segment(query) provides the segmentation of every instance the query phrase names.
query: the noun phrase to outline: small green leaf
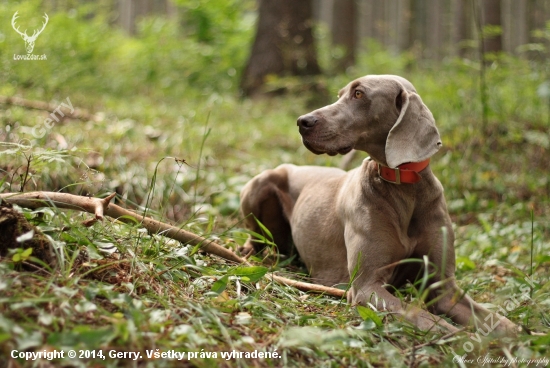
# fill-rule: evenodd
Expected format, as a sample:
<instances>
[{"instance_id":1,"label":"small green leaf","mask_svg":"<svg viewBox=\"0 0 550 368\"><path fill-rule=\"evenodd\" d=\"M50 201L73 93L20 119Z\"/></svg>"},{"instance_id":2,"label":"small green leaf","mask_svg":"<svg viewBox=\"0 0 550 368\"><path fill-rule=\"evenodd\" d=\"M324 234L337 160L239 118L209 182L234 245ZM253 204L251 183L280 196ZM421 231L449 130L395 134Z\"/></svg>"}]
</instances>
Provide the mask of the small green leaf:
<instances>
[{"instance_id":1,"label":"small green leaf","mask_svg":"<svg viewBox=\"0 0 550 368\"><path fill-rule=\"evenodd\" d=\"M19 247L14 255L13 253L12 260L15 262L23 262L28 260L31 255L33 250L32 248L28 248L24 250L20 248Z\"/></svg>"},{"instance_id":2,"label":"small green leaf","mask_svg":"<svg viewBox=\"0 0 550 368\"><path fill-rule=\"evenodd\" d=\"M104 258L102 254L99 253L97 247L94 245L96 244L90 244L86 246L88 255L90 259L95 260Z\"/></svg>"},{"instance_id":3,"label":"small green leaf","mask_svg":"<svg viewBox=\"0 0 550 368\"><path fill-rule=\"evenodd\" d=\"M214 282L211 288L212 291L219 294L223 292L226 289L229 277L228 275L224 275L223 277Z\"/></svg>"},{"instance_id":4,"label":"small green leaf","mask_svg":"<svg viewBox=\"0 0 550 368\"><path fill-rule=\"evenodd\" d=\"M33 249L32 248L28 248L22 252L21 257L26 260L27 259L29 258L32 253Z\"/></svg>"},{"instance_id":5,"label":"small green leaf","mask_svg":"<svg viewBox=\"0 0 550 368\"><path fill-rule=\"evenodd\" d=\"M244 281L248 281L244 279L247 278L249 282L254 283L261 279L268 271L268 268L260 266L251 266L247 267L237 267L231 270L226 274L230 275L242 277Z\"/></svg>"},{"instance_id":6,"label":"small green leaf","mask_svg":"<svg viewBox=\"0 0 550 368\"><path fill-rule=\"evenodd\" d=\"M457 257L456 262L457 268L460 270L474 270L476 267L475 263L471 260L469 258L463 257Z\"/></svg>"},{"instance_id":7,"label":"small green leaf","mask_svg":"<svg viewBox=\"0 0 550 368\"><path fill-rule=\"evenodd\" d=\"M200 249L202 245L202 243L198 243L200 244L195 245L192 249L189 255L192 256L196 254Z\"/></svg>"},{"instance_id":8,"label":"small green leaf","mask_svg":"<svg viewBox=\"0 0 550 368\"><path fill-rule=\"evenodd\" d=\"M268 239L265 240L267 240L271 243L273 239L273 237L271 233L267 227L263 224L256 218L255 217L256 222L261 229L266 235Z\"/></svg>"},{"instance_id":9,"label":"small green leaf","mask_svg":"<svg viewBox=\"0 0 550 368\"><path fill-rule=\"evenodd\" d=\"M279 262L277 265L278 268L282 268L287 266L291 264L294 260L296 257L296 255L292 255L292 256L284 260Z\"/></svg>"},{"instance_id":10,"label":"small green leaf","mask_svg":"<svg viewBox=\"0 0 550 368\"><path fill-rule=\"evenodd\" d=\"M364 321L373 321L378 327L382 325L382 321L380 317L378 316L376 312L369 308L359 305L356 307L359 314Z\"/></svg>"}]
</instances>

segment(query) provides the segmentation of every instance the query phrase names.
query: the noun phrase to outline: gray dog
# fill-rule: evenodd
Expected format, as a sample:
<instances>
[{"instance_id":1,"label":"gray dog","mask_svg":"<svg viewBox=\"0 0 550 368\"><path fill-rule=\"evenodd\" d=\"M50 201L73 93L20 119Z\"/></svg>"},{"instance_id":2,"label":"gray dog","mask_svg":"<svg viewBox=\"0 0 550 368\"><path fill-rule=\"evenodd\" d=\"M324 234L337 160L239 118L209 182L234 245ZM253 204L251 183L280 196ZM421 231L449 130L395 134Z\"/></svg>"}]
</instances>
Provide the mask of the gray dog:
<instances>
[{"instance_id":1,"label":"gray dog","mask_svg":"<svg viewBox=\"0 0 550 368\"><path fill-rule=\"evenodd\" d=\"M433 275L428 281L429 299L433 313L446 315L459 325L484 324L499 332L513 335L519 328L506 318L483 308L470 298L455 283L454 236L441 185L430 169L429 160L441 147L440 137L433 117L410 82L401 77L388 75L370 75L353 81L340 91L338 101L300 117L297 121L304 145L315 154L345 154L353 149L369 152L371 159L366 159L360 167L348 172L332 168L284 164L260 174L247 183L241 193L241 210L248 228L258 233L263 233L256 219L269 229L280 253L289 255L294 244L314 281L326 285L348 283L354 275L348 295L349 302L363 304L370 303L377 308L401 315L421 329L428 330L438 326L453 332L458 329L443 319L422 309L405 304L389 291L420 278L426 270ZM258 253L264 245L250 239L244 246L245 251ZM417 259L412 262L401 262L409 259Z\"/></svg>"}]
</instances>

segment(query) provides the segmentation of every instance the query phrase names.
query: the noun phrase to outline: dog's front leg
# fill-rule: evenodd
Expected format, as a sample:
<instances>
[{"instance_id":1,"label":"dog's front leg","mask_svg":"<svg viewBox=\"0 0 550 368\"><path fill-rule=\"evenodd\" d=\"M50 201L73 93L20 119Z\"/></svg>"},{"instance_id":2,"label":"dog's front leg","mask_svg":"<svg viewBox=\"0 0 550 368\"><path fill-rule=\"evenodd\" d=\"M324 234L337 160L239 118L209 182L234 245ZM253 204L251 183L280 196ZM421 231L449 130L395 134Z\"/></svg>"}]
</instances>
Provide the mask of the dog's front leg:
<instances>
[{"instance_id":1,"label":"dog's front leg","mask_svg":"<svg viewBox=\"0 0 550 368\"><path fill-rule=\"evenodd\" d=\"M495 312L491 312L474 301L457 286L455 278L454 236L448 216L440 216L448 220L444 225L447 229L447 236L442 236L441 226L433 226L431 230L426 232L424 238L421 238L415 251L420 255L427 255L430 262L436 266L434 275L429 284L438 286L434 289L433 285L429 297L433 302L435 313L448 315L455 323L466 326L471 325L477 328L482 328L491 332L495 330L498 334L513 335L520 331L517 326L505 317ZM437 224L437 218L432 218L430 224Z\"/></svg>"},{"instance_id":2,"label":"dog's front leg","mask_svg":"<svg viewBox=\"0 0 550 368\"><path fill-rule=\"evenodd\" d=\"M462 325L473 325L476 330L480 328L487 333L492 332L503 335L515 335L520 331L519 327L512 322L507 318L495 312L491 312L474 301L459 288L455 282L454 276L451 276L444 281L442 290L435 292L437 296L435 306L436 312L448 315L455 322Z\"/></svg>"},{"instance_id":3,"label":"dog's front leg","mask_svg":"<svg viewBox=\"0 0 550 368\"><path fill-rule=\"evenodd\" d=\"M396 264L405 257L403 249L397 238L389 239L386 233L377 235L378 231L368 228L369 234L362 234L363 230L356 232L348 228L346 232L346 246L348 254L348 268L352 284L348 294L348 301L353 304L370 305L381 311L385 310L403 317L423 331L443 329L449 332L454 332L458 329L443 319L413 305L409 305L390 293L384 286L390 282Z\"/></svg>"},{"instance_id":4,"label":"dog's front leg","mask_svg":"<svg viewBox=\"0 0 550 368\"><path fill-rule=\"evenodd\" d=\"M358 304L365 305L369 304L373 306L379 311L387 311L402 317L406 320L424 331L436 331L442 329L452 333L459 329L450 324L440 317L434 315L418 307L404 303L399 299L390 293L380 284L372 284L370 285L364 285L360 288L352 287L348 293L348 301L355 305Z\"/></svg>"}]
</instances>

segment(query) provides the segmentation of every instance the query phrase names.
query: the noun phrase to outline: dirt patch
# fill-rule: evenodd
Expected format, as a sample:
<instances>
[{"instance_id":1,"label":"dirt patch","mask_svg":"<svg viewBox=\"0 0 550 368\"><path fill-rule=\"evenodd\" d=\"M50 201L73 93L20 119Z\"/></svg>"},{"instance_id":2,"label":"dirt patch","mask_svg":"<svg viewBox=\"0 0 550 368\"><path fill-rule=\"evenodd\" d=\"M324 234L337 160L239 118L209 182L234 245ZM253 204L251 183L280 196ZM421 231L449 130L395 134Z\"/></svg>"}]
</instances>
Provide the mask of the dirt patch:
<instances>
[{"instance_id":1,"label":"dirt patch","mask_svg":"<svg viewBox=\"0 0 550 368\"><path fill-rule=\"evenodd\" d=\"M1 200L0 205L0 256L5 257L9 255L9 250L14 249L21 248L25 249L32 248L31 256L39 259L53 267L56 263L56 259L52 244L40 231L40 230L28 222L24 216L15 209L11 205ZM32 238L24 241L17 241L17 238L24 234L28 234L31 230L35 232Z\"/></svg>"}]
</instances>

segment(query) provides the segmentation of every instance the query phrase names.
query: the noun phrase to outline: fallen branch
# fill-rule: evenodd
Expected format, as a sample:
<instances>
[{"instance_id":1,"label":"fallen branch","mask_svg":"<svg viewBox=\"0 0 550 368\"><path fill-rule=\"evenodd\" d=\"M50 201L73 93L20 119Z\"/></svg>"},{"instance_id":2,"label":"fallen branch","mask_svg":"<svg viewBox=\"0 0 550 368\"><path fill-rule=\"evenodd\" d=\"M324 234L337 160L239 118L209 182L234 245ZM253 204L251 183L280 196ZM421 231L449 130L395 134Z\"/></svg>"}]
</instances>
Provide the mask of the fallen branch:
<instances>
[{"instance_id":1,"label":"fallen branch","mask_svg":"<svg viewBox=\"0 0 550 368\"><path fill-rule=\"evenodd\" d=\"M101 220L106 216L131 224L140 223L150 234L159 234L182 242L200 246L203 251L216 255L227 260L241 264L250 265L247 261L228 249L211 240L171 225L143 216L109 202L114 198L115 193L104 198L84 197L71 194L54 192L29 192L27 193L8 193L0 194L0 198L12 204L31 209L35 209L43 207L54 207L81 211L94 214L96 220ZM302 282L275 275L270 274L265 277L300 290L318 292L337 297L342 297L346 294L343 290L316 284Z\"/></svg>"},{"instance_id":2,"label":"fallen branch","mask_svg":"<svg viewBox=\"0 0 550 368\"><path fill-rule=\"evenodd\" d=\"M314 292L321 293L340 298L345 297L346 294L344 290L339 289L322 285L303 282L290 279L273 274L266 275L267 278L274 280L285 285L290 286L302 291L309 292Z\"/></svg>"},{"instance_id":3,"label":"fallen branch","mask_svg":"<svg viewBox=\"0 0 550 368\"><path fill-rule=\"evenodd\" d=\"M59 108L59 105L56 105L41 101L32 100L28 100L23 98L17 97L12 97L0 96L0 104L12 105L26 108L51 112ZM99 117L84 110L79 109L75 109L71 112L66 107L63 112L65 117L86 121L98 121Z\"/></svg>"},{"instance_id":4,"label":"fallen branch","mask_svg":"<svg viewBox=\"0 0 550 368\"><path fill-rule=\"evenodd\" d=\"M102 220L105 215L116 219L122 222L133 224L137 222L147 229L149 233L158 234L186 243L194 245L200 245L203 250L221 257L241 264L243 260L231 251L217 244L213 241L184 230L152 219L148 217L144 217L132 211L127 210L117 205L109 203L115 195L114 193L105 198L84 197L65 193L51 192L30 192L18 194L20 193L1 194L0 197L9 203L16 204L22 207L33 209L44 207L56 207L66 209L78 210L95 214L96 220Z\"/></svg>"}]
</instances>

